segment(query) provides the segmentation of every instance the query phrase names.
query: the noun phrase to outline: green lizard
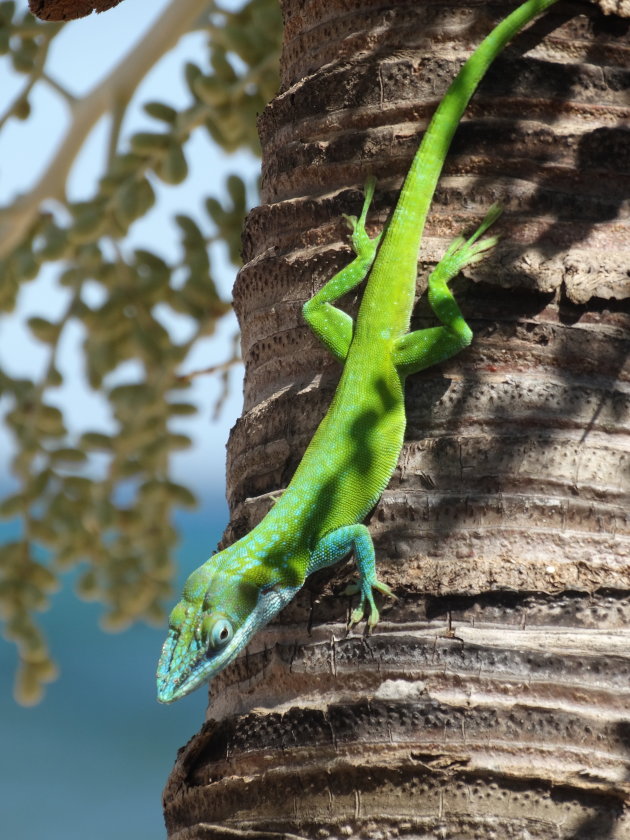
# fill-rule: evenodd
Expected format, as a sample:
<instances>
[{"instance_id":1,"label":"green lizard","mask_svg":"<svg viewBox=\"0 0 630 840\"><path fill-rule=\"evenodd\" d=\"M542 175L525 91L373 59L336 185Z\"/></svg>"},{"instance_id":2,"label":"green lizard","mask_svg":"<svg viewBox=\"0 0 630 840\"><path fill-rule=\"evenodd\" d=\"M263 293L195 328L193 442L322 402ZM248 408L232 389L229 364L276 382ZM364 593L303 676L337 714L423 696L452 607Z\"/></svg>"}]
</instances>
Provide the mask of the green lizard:
<instances>
[{"instance_id":1,"label":"green lizard","mask_svg":"<svg viewBox=\"0 0 630 840\"><path fill-rule=\"evenodd\" d=\"M418 253L425 220L450 143L469 100L490 64L513 36L534 17L553 4L556 0L528 0L498 25L467 60L438 107L412 163L387 230L371 240L364 227L375 183L368 180L360 218L348 217L353 230L351 239L356 258L303 306L304 319L333 355L345 365L331 404L285 492L259 524L243 538L211 558L187 578L182 599L173 610L157 673L158 699L167 704L189 693L231 663L250 641L298 592L308 575L353 553L358 566L360 601L350 618L350 626L359 622L368 609L368 631L376 625L379 617L373 590L392 596L390 588L376 578L374 546L363 520L376 503L395 469L405 430L404 383L407 376L449 358L469 344L473 336L447 284L464 267L479 260L497 239L478 240L501 212L494 206L470 240L456 239L428 279L428 300L442 326L409 332L416 285ZM351 317L331 304L370 274L355 324Z\"/></svg>"}]
</instances>

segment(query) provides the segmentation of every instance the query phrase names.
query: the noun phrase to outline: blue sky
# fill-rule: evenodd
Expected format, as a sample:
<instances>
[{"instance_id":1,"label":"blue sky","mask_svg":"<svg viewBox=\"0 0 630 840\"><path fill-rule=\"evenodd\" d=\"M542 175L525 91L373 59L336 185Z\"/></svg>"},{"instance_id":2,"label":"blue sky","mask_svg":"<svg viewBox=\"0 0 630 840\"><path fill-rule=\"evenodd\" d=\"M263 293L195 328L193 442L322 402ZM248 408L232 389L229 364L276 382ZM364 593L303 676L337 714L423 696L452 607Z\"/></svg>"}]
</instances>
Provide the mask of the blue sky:
<instances>
[{"instance_id":1,"label":"blue sky","mask_svg":"<svg viewBox=\"0 0 630 840\"><path fill-rule=\"evenodd\" d=\"M15 706L11 693L15 656L13 647L0 639L0 823L3 835L14 840L73 838L136 840L164 837L161 809L161 791L178 749L201 727L207 695L204 689L167 708L155 702L155 666L165 631L138 627L119 635L107 635L98 630L99 605L78 603L72 594L71 575L42 619L61 670L61 680L49 687L44 703L30 710ZM213 551L228 518L224 497L225 442L241 406L240 370L233 373L231 395L217 423L210 418L217 385L203 376L196 380L194 397L202 407L200 417L182 427L194 437L194 448L176 458L175 473L192 484L202 501L199 511L178 517L182 538L178 584ZM71 23L55 41L47 69L78 96L83 95L120 59L170 0L127 0L112 11ZM208 191L220 192L226 173L236 171L253 183L259 164L248 155L221 156L204 137L198 136L186 147L192 170L198 175L178 188L161 188L159 211L133 228L132 241L169 255L176 246L170 219L176 213L200 206ZM34 116L25 123L11 122L0 135L0 206L28 188L46 166L68 118L63 103L43 92L33 99ZM63 294L56 290L53 267L22 291L17 313L0 317L0 361L14 374L37 374L46 356L23 327L24 318L40 313L50 317L63 306ZM185 58L204 62L203 37L194 35L186 37L143 83L125 121L124 134L150 124L139 104L153 98L175 104L186 100L180 72ZM79 328L69 330L61 349L61 367L68 381L53 397L68 410L71 427L107 428L110 421L103 401L86 390L81 364ZM70 180L71 198L88 197L104 160L105 123L96 127L75 165ZM236 323L227 318L216 336L202 342L187 368L202 368L226 358ZM22 84L4 59L0 61L0 111ZM0 426L0 491L8 487L11 442ZM228 295L235 274L220 247L214 255L223 292ZM188 330L186 320L174 318L169 325L175 332ZM8 528L0 523L0 545ZM237 7L241 3L225 1L224 6ZM18 7L26 8L26 0L18 0Z\"/></svg>"}]
</instances>

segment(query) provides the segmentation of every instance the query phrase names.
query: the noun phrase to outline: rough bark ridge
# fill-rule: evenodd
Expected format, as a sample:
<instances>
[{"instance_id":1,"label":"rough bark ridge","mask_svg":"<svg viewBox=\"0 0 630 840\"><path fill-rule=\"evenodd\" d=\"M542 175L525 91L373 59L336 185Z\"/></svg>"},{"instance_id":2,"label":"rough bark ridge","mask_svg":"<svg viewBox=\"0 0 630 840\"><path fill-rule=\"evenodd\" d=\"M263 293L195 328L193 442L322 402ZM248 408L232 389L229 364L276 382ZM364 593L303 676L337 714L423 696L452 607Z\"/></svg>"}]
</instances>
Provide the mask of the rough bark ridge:
<instances>
[{"instance_id":1,"label":"rough bark ridge","mask_svg":"<svg viewBox=\"0 0 630 840\"><path fill-rule=\"evenodd\" d=\"M400 595L372 637L344 636L347 601L334 596L352 574L352 565L317 576L240 661L213 682L209 722L181 753L164 796L170 838L284 837L593 840L630 838L627 804L630 790L630 510L630 272L629 22L603 15L590 4L562 3L520 37L497 62L476 96L457 135L429 220L419 267L421 279L461 229L471 230L493 200L505 206L500 247L461 282L458 297L476 336L471 350L408 381L408 437L394 479L370 519L381 577ZM241 535L265 514L273 491L286 485L330 399L339 371L300 321L300 304L349 258L341 215L361 206L357 187L370 172L379 178L376 207L383 223L429 116L465 57L514 3L464 5L456 0L283 0L286 28L282 91L261 118L264 204L250 215L245 235L246 261L234 290L246 362L245 409L229 445L229 496L233 517L227 540ZM430 322L421 303L413 326Z\"/></svg>"}]
</instances>

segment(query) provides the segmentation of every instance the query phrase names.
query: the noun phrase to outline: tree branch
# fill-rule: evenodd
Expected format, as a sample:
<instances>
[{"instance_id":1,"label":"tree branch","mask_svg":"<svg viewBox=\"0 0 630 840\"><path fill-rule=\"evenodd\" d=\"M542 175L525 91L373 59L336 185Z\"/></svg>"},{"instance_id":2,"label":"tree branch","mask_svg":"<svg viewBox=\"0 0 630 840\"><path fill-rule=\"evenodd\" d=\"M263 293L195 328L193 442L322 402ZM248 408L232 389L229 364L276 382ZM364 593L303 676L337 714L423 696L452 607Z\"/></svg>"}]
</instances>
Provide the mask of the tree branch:
<instances>
[{"instance_id":1,"label":"tree branch","mask_svg":"<svg viewBox=\"0 0 630 840\"><path fill-rule=\"evenodd\" d=\"M169 6L138 44L134 45L107 77L87 94L71 106L71 123L62 142L44 174L30 192L18 198L11 206L0 211L0 259L10 253L19 243L35 220L41 203L46 199L64 199L66 181L72 165L82 145L92 128L104 114L120 106L120 102L128 102L141 80L152 68L161 56L173 47L182 35L186 34L205 9L213 5L206 0L173 0Z\"/></svg>"}]
</instances>

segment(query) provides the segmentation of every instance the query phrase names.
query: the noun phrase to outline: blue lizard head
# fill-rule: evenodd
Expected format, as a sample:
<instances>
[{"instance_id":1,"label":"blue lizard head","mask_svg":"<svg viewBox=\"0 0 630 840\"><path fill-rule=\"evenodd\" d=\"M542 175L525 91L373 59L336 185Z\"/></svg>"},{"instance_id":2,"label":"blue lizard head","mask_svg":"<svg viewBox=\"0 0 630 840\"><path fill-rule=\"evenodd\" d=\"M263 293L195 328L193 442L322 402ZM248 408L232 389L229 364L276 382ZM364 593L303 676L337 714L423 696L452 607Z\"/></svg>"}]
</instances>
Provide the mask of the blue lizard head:
<instances>
[{"instance_id":1,"label":"blue lizard head","mask_svg":"<svg viewBox=\"0 0 630 840\"><path fill-rule=\"evenodd\" d=\"M163 647L157 671L158 700L163 703L170 703L190 693L230 664L247 645L257 631L266 625L293 596L300 587L276 586L260 579L260 567L254 568L238 543L214 556L188 578L184 588L182 600L175 606L170 615L168 635Z\"/></svg>"}]
</instances>

